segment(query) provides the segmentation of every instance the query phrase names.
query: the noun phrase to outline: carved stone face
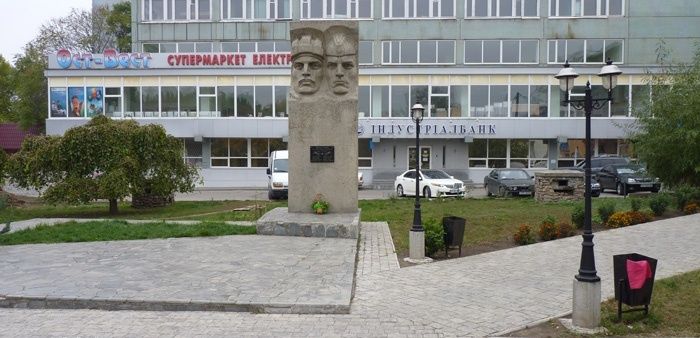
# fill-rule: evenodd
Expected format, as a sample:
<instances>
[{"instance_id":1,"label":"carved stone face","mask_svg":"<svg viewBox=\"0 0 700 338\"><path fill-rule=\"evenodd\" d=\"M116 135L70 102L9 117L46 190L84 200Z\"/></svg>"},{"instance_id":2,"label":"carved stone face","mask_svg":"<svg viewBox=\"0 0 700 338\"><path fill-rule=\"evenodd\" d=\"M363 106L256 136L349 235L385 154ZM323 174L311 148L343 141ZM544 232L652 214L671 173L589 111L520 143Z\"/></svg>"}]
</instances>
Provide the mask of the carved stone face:
<instances>
[{"instance_id":1,"label":"carved stone face","mask_svg":"<svg viewBox=\"0 0 700 338\"><path fill-rule=\"evenodd\" d=\"M310 54L302 55L296 58L293 62L292 74L291 74L295 92L302 95L310 95L316 93L321 85L323 73L323 65L322 60L315 56Z\"/></svg>"},{"instance_id":2,"label":"carved stone face","mask_svg":"<svg viewBox=\"0 0 700 338\"><path fill-rule=\"evenodd\" d=\"M327 56L326 65L326 78L333 93L337 95L344 95L351 91L353 86L357 85L357 74L355 57L351 55L345 56Z\"/></svg>"}]
</instances>

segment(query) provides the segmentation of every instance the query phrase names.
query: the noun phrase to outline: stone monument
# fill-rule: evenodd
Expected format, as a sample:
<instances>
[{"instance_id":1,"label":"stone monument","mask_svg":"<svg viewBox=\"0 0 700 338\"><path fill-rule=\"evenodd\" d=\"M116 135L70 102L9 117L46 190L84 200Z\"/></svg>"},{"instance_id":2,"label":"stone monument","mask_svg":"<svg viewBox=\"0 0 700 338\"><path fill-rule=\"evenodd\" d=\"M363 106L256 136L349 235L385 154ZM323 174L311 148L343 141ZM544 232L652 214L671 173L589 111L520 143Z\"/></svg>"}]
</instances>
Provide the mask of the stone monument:
<instances>
[{"instance_id":1,"label":"stone monument","mask_svg":"<svg viewBox=\"0 0 700 338\"><path fill-rule=\"evenodd\" d=\"M354 213L358 211L357 174L358 163L357 110L358 66L357 60L358 42L357 22L331 21L309 22L291 22L292 64L291 88L288 105L289 111L289 213L312 213L310 205L318 193L330 204L329 213Z\"/></svg>"},{"instance_id":2,"label":"stone monument","mask_svg":"<svg viewBox=\"0 0 700 338\"><path fill-rule=\"evenodd\" d=\"M305 21L291 23L290 35L292 47L291 87L288 100L289 122L288 152L289 173L288 208L275 208L257 221L257 234L271 235L358 238L359 232L358 190L357 177L358 163L357 108L358 86L358 24L353 21ZM311 206L318 195L329 204L328 215L314 215Z\"/></svg>"}]
</instances>

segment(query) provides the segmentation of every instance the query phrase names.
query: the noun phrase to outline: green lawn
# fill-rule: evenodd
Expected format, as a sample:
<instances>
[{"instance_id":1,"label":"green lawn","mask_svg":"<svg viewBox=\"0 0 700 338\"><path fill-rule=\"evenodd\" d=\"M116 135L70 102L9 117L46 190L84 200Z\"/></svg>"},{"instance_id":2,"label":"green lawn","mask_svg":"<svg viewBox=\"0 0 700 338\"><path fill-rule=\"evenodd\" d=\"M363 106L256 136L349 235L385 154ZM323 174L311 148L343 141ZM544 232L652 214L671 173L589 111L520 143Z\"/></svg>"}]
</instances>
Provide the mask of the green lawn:
<instances>
[{"instance_id":1,"label":"green lawn","mask_svg":"<svg viewBox=\"0 0 700 338\"><path fill-rule=\"evenodd\" d=\"M570 202L548 203L537 203L531 198L518 198L500 199L489 198L485 199L445 199L421 200L422 220L432 219L441 220L443 216L453 215L465 218L466 222L464 245L487 245L494 242L511 240L513 234L520 224L529 224L535 231L545 216L550 215L561 221L571 222L571 213L576 203ZM400 253L408 250L408 237L413 218L414 198L402 198L398 199L360 201L363 221L388 221L396 249ZM630 210L629 199L615 198L593 198L593 214L597 215L596 208L603 200L615 202L617 210Z\"/></svg>"},{"instance_id":2,"label":"green lawn","mask_svg":"<svg viewBox=\"0 0 700 338\"><path fill-rule=\"evenodd\" d=\"M255 234L255 227L246 227L229 225L222 223L205 223L194 225L169 224L160 222L141 224L128 224L124 221L114 220L116 221L98 221L82 223L72 222L49 226L42 226L0 236L0 245L9 245L45 243L86 242L96 241L127 240L182 237L196 237L251 234Z\"/></svg>"},{"instance_id":3,"label":"green lawn","mask_svg":"<svg viewBox=\"0 0 700 338\"><path fill-rule=\"evenodd\" d=\"M637 336L677 336L696 337L700 336L700 270L690 272L669 278L655 281L649 315L646 318L642 312L623 313L623 319L622 323L617 323L617 303L613 300L603 303L602 310L602 325L609 330L609 335L620 336L632 335ZM623 303L623 310L628 309Z\"/></svg>"}]
</instances>

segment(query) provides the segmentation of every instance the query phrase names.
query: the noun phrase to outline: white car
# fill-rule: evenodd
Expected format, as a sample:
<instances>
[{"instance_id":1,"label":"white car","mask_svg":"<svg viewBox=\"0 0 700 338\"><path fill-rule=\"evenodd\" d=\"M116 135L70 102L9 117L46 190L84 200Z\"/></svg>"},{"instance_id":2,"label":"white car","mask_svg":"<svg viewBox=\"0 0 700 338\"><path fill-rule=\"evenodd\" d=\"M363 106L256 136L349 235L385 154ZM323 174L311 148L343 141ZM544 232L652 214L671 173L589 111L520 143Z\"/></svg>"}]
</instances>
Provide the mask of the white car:
<instances>
[{"instance_id":1,"label":"white car","mask_svg":"<svg viewBox=\"0 0 700 338\"><path fill-rule=\"evenodd\" d=\"M454 178L443 171L439 170L420 170L421 176L419 186L423 197L429 198L433 196L439 197L448 196L464 196L465 192L465 187L463 182ZM408 195L415 196L416 183L415 178L416 173L415 170L409 170L396 177L394 185L397 195L401 197Z\"/></svg>"}]
</instances>

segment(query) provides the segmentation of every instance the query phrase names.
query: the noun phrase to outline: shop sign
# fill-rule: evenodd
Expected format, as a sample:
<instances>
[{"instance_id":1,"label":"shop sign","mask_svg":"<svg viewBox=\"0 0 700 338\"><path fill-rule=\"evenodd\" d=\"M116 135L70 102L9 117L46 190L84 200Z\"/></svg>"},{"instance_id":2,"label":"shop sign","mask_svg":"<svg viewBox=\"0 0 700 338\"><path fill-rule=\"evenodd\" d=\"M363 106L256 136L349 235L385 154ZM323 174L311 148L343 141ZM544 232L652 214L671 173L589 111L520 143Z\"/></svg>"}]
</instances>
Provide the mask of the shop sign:
<instances>
[{"instance_id":1,"label":"shop sign","mask_svg":"<svg viewBox=\"0 0 700 338\"><path fill-rule=\"evenodd\" d=\"M420 135L428 138L433 137L442 138L461 137L479 135L496 135L496 124L491 124L475 123L471 124L467 123L455 123L451 121L434 121L424 120L420 127ZM411 136L415 136L416 127L414 123L406 122L408 123L382 121L378 122L360 120L358 127L358 136L398 138Z\"/></svg>"},{"instance_id":2,"label":"shop sign","mask_svg":"<svg viewBox=\"0 0 700 338\"><path fill-rule=\"evenodd\" d=\"M287 52L253 53L131 53L120 53L113 49L106 49L102 54L82 53L73 53L67 49L61 49L54 55L49 55L49 69L152 69L195 68L289 68L291 64L291 54Z\"/></svg>"}]
</instances>

